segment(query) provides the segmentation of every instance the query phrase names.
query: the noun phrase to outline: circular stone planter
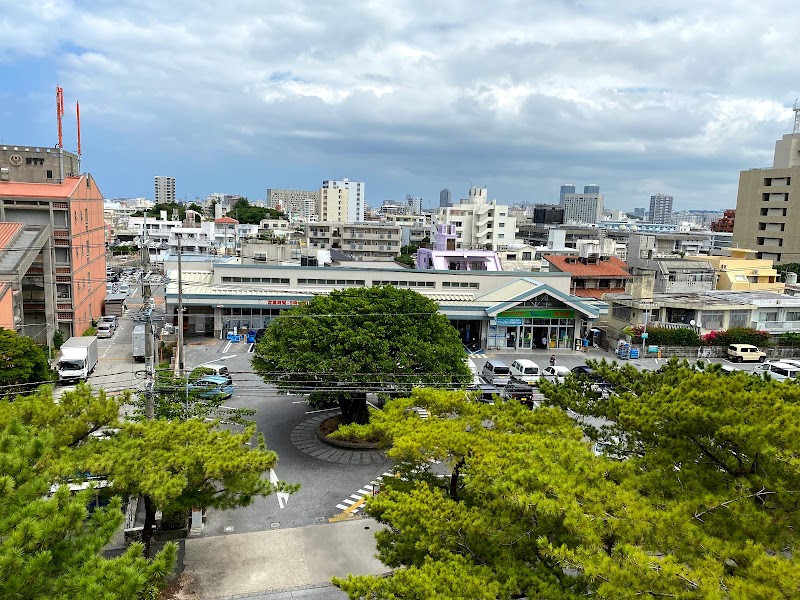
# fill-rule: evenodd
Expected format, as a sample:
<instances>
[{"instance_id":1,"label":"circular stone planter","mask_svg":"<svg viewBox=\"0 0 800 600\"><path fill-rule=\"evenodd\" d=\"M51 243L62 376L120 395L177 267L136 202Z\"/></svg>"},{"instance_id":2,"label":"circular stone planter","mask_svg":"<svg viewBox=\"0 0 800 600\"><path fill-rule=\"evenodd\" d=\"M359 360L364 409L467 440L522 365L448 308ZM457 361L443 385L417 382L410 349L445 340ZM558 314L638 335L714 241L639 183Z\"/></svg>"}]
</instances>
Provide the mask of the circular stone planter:
<instances>
[{"instance_id":1,"label":"circular stone planter","mask_svg":"<svg viewBox=\"0 0 800 600\"><path fill-rule=\"evenodd\" d=\"M352 442L340 440L330 439L321 431L321 426L328 420L326 420L319 423L315 429L316 437L322 442L328 445L339 448L353 450L376 450L380 448L379 444L372 442ZM334 415L332 419L341 415Z\"/></svg>"}]
</instances>

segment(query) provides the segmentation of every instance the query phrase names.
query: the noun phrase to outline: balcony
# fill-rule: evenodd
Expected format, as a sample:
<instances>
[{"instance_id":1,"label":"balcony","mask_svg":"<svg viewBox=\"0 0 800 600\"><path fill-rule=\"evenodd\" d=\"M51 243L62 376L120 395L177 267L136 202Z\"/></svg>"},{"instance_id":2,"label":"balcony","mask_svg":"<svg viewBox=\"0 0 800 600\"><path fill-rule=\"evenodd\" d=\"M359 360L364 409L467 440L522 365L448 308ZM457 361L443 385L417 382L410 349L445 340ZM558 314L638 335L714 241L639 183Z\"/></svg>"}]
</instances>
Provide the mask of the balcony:
<instances>
[{"instance_id":1,"label":"balcony","mask_svg":"<svg viewBox=\"0 0 800 600\"><path fill-rule=\"evenodd\" d=\"M646 326L654 328L677 329L694 329L696 328L687 323L678 323L655 321L650 321Z\"/></svg>"},{"instance_id":2,"label":"balcony","mask_svg":"<svg viewBox=\"0 0 800 600\"><path fill-rule=\"evenodd\" d=\"M754 323L754 327L758 330L779 334L779 333L800 332L800 321L764 321Z\"/></svg>"}]
</instances>

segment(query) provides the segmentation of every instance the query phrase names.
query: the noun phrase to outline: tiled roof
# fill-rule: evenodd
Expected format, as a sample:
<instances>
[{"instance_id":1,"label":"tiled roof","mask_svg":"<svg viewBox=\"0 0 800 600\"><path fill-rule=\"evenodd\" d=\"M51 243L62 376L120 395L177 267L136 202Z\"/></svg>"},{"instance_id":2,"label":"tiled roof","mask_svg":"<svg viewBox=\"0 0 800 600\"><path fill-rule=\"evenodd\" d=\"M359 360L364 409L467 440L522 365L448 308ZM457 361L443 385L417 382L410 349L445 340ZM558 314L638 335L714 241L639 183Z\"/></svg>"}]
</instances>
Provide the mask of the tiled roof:
<instances>
[{"instance_id":1,"label":"tiled roof","mask_svg":"<svg viewBox=\"0 0 800 600\"><path fill-rule=\"evenodd\" d=\"M4 250L24 227L23 223L0 222L0 250Z\"/></svg>"},{"instance_id":2,"label":"tiled roof","mask_svg":"<svg viewBox=\"0 0 800 600\"><path fill-rule=\"evenodd\" d=\"M552 255L545 255L544 258L558 271L571 273L573 277L585 278L598 277L609 277L626 279L630 278L627 264L616 257L608 257L608 260L601 260L596 264L586 264L578 260L568 263L567 259L572 257Z\"/></svg>"},{"instance_id":3,"label":"tiled roof","mask_svg":"<svg viewBox=\"0 0 800 600\"><path fill-rule=\"evenodd\" d=\"M214 220L214 223L225 224L237 224L240 222L235 219L226 216Z\"/></svg>"},{"instance_id":4,"label":"tiled roof","mask_svg":"<svg viewBox=\"0 0 800 600\"><path fill-rule=\"evenodd\" d=\"M0 182L0 197L19 197L42 198L70 198L83 177L67 177L62 183L38 183L16 182Z\"/></svg>"}]
</instances>

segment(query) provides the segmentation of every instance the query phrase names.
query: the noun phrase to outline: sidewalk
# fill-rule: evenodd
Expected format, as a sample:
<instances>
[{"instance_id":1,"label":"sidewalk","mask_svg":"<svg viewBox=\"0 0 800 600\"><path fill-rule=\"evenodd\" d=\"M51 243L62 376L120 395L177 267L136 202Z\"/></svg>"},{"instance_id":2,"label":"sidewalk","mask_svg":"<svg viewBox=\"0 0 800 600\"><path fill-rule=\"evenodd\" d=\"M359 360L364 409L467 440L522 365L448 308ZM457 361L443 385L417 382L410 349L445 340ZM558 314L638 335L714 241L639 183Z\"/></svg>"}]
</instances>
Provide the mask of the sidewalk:
<instances>
[{"instance_id":1,"label":"sidewalk","mask_svg":"<svg viewBox=\"0 0 800 600\"><path fill-rule=\"evenodd\" d=\"M202 538L186 539L184 578L189 581L183 590L183 597L203 599L243 598L251 596L269 598L273 592L284 592L273 596L287 598L309 596L321 597L321 592L310 591L327 587L332 577L350 574L383 574L390 570L375 557L376 549L374 533L383 527L372 519L358 519L342 522L288 529ZM328 588L329 597L337 597L338 591Z\"/></svg>"}]
</instances>

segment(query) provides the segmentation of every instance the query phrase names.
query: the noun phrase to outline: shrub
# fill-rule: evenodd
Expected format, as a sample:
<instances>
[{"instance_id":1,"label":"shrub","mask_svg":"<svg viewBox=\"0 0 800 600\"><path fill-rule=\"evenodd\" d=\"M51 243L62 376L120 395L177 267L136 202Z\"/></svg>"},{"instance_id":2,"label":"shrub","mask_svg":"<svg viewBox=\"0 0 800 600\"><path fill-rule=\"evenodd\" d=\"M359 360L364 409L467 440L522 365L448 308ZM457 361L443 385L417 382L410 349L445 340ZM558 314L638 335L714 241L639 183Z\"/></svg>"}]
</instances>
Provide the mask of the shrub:
<instances>
[{"instance_id":1,"label":"shrub","mask_svg":"<svg viewBox=\"0 0 800 600\"><path fill-rule=\"evenodd\" d=\"M777 343L779 346L792 347L800 346L800 333L786 333L780 335L777 340Z\"/></svg>"},{"instance_id":2,"label":"shrub","mask_svg":"<svg viewBox=\"0 0 800 600\"><path fill-rule=\"evenodd\" d=\"M689 346L693 347L702 345L702 342L696 332L690 328L671 328L654 327L646 329L648 336L646 342L648 345L671 346ZM644 329L640 326L631 329L631 334L633 337L632 342L635 344L642 344L641 335Z\"/></svg>"},{"instance_id":3,"label":"shrub","mask_svg":"<svg viewBox=\"0 0 800 600\"><path fill-rule=\"evenodd\" d=\"M703 341L706 345L713 346L727 346L731 344L749 344L761 347L766 347L771 345L770 333L750 328L732 328L725 331L713 331L703 337Z\"/></svg>"}]
</instances>

